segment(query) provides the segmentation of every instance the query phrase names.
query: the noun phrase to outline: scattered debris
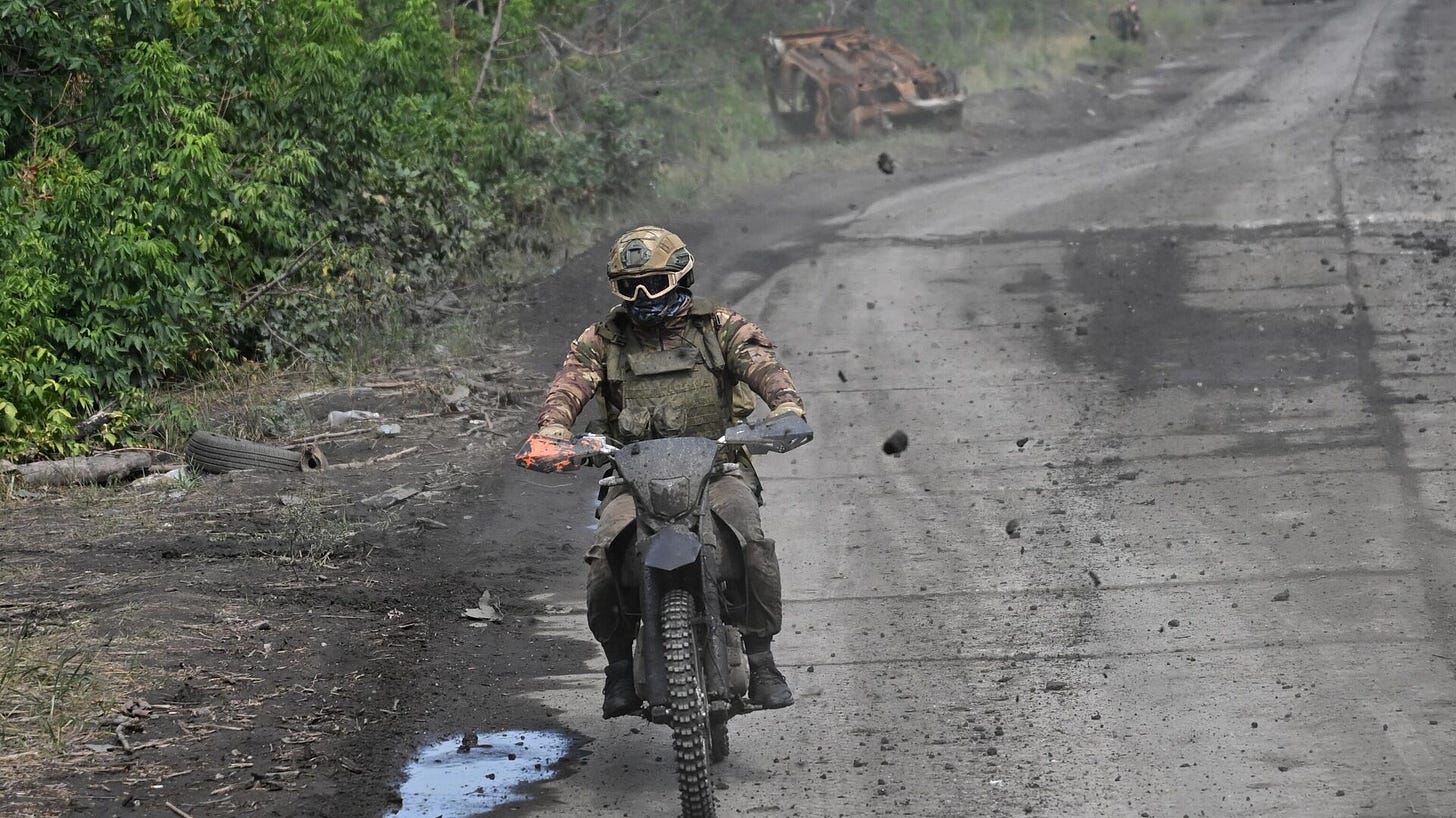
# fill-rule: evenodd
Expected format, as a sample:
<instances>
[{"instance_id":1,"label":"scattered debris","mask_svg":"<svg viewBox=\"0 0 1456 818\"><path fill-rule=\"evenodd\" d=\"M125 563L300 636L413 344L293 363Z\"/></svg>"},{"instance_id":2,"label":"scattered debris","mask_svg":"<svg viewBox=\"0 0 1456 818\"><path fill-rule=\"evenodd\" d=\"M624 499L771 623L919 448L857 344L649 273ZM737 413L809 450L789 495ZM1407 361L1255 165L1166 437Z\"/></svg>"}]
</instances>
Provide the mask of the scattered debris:
<instances>
[{"instance_id":1,"label":"scattered debris","mask_svg":"<svg viewBox=\"0 0 1456 818\"><path fill-rule=\"evenodd\" d=\"M202 431L198 431L189 437L185 450L186 459L200 471L214 474L237 470L256 469L279 471L316 471L327 467L327 460L319 448L311 444L303 446L297 451Z\"/></svg>"},{"instance_id":2,"label":"scattered debris","mask_svg":"<svg viewBox=\"0 0 1456 818\"><path fill-rule=\"evenodd\" d=\"M152 711L152 705L144 699L136 698L128 701L121 707L119 712L128 717L135 718L145 718L149 717Z\"/></svg>"},{"instance_id":3,"label":"scattered debris","mask_svg":"<svg viewBox=\"0 0 1456 818\"><path fill-rule=\"evenodd\" d=\"M1286 602L1290 600L1291 594L1289 589L1284 589L1273 596L1271 601L1278 602Z\"/></svg>"},{"instance_id":4,"label":"scattered debris","mask_svg":"<svg viewBox=\"0 0 1456 818\"><path fill-rule=\"evenodd\" d=\"M354 422L364 421L379 420L382 416L376 412L354 409L356 410L340 410L330 411L327 416L328 426L333 429L338 429L346 426Z\"/></svg>"},{"instance_id":5,"label":"scattered debris","mask_svg":"<svg viewBox=\"0 0 1456 818\"><path fill-rule=\"evenodd\" d=\"M843 371L844 370L838 370L837 375L841 383L846 383L848 379Z\"/></svg>"},{"instance_id":6,"label":"scattered debris","mask_svg":"<svg viewBox=\"0 0 1456 818\"><path fill-rule=\"evenodd\" d=\"M1055 680L1046 682L1045 686L1045 690L1050 692L1067 690L1068 684L1064 681Z\"/></svg>"},{"instance_id":7,"label":"scattered debris","mask_svg":"<svg viewBox=\"0 0 1456 818\"><path fill-rule=\"evenodd\" d=\"M908 448L908 435L902 430L897 430L888 437L882 445L882 451L886 454L894 456L898 456Z\"/></svg>"},{"instance_id":8,"label":"scattered debris","mask_svg":"<svg viewBox=\"0 0 1456 818\"><path fill-rule=\"evenodd\" d=\"M396 423L387 423L379 426L377 430L380 435L386 437L391 437L399 435L402 430L400 425Z\"/></svg>"},{"instance_id":9,"label":"scattered debris","mask_svg":"<svg viewBox=\"0 0 1456 818\"><path fill-rule=\"evenodd\" d=\"M126 451L23 464L9 464L0 469L0 474L14 475L19 486L58 486L111 483L145 471L152 465L152 453L141 451Z\"/></svg>"},{"instance_id":10,"label":"scattered debris","mask_svg":"<svg viewBox=\"0 0 1456 818\"><path fill-rule=\"evenodd\" d=\"M187 478L190 473L186 467L182 466L163 472L155 473L144 476L132 482L131 486L142 487L170 486L181 482Z\"/></svg>"},{"instance_id":11,"label":"scattered debris","mask_svg":"<svg viewBox=\"0 0 1456 818\"><path fill-rule=\"evenodd\" d=\"M504 619L498 608L498 601L489 590L484 590L481 595L476 607L465 609L462 614L464 618L478 621L476 626L481 626L485 623L502 624Z\"/></svg>"},{"instance_id":12,"label":"scattered debris","mask_svg":"<svg viewBox=\"0 0 1456 818\"><path fill-rule=\"evenodd\" d=\"M190 814L168 801L164 801L164 805L179 818L194 818Z\"/></svg>"},{"instance_id":13,"label":"scattered debris","mask_svg":"<svg viewBox=\"0 0 1456 818\"><path fill-rule=\"evenodd\" d=\"M451 317L467 314L468 310L463 301L452 291L447 289L423 298L410 308L420 322L426 324L434 324Z\"/></svg>"},{"instance_id":14,"label":"scattered debris","mask_svg":"<svg viewBox=\"0 0 1456 818\"><path fill-rule=\"evenodd\" d=\"M409 486L396 486L384 492L364 499L361 503L369 507L382 509L389 508L402 503L421 492L421 488Z\"/></svg>"},{"instance_id":15,"label":"scattered debris","mask_svg":"<svg viewBox=\"0 0 1456 818\"><path fill-rule=\"evenodd\" d=\"M1018 519L1013 518L1006 523L1005 528L1006 533L1011 539L1020 538L1020 530L1021 524Z\"/></svg>"},{"instance_id":16,"label":"scattered debris","mask_svg":"<svg viewBox=\"0 0 1456 818\"><path fill-rule=\"evenodd\" d=\"M462 385L456 385L451 391L443 397L444 402L451 411L462 411L462 404L470 398L471 394L469 387Z\"/></svg>"},{"instance_id":17,"label":"scattered debris","mask_svg":"<svg viewBox=\"0 0 1456 818\"><path fill-rule=\"evenodd\" d=\"M335 469L353 469L362 468L366 466L397 460L416 453L420 451L420 446L413 446L395 452L366 460L340 464L333 467Z\"/></svg>"},{"instance_id":18,"label":"scattered debris","mask_svg":"<svg viewBox=\"0 0 1456 818\"><path fill-rule=\"evenodd\" d=\"M1016 440L1016 445L1019 449L1023 448L1029 442L1030 438L1028 437L1023 437Z\"/></svg>"},{"instance_id":19,"label":"scattered debris","mask_svg":"<svg viewBox=\"0 0 1456 818\"><path fill-rule=\"evenodd\" d=\"M895 160L886 152L881 152L877 158L877 166L880 171L887 175L892 175L895 171Z\"/></svg>"},{"instance_id":20,"label":"scattered debris","mask_svg":"<svg viewBox=\"0 0 1456 818\"><path fill-rule=\"evenodd\" d=\"M1100 588L1102 584L1100 577L1094 570L1088 569L1087 572L1095 588Z\"/></svg>"}]
</instances>

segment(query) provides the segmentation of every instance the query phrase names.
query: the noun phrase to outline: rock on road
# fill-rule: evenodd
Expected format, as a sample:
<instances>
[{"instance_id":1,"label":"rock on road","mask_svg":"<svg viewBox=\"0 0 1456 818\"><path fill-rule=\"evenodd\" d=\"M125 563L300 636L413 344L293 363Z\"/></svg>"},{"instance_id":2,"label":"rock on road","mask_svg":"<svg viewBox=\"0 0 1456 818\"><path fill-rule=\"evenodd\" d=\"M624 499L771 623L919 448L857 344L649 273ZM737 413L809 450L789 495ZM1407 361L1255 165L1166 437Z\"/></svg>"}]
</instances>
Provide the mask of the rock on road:
<instances>
[{"instance_id":1,"label":"rock on road","mask_svg":"<svg viewBox=\"0 0 1456 818\"><path fill-rule=\"evenodd\" d=\"M1244 8L1215 36L1245 44L1237 61L1185 67L1197 89L1144 128L1060 152L996 164L917 185L826 224L818 245L735 299L779 341L809 403L818 438L811 447L760 462L768 488L766 528L781 544L788 626L775 645L800 701L783 713L734 719L734 756L717 767L721 815L1456 816L1456 522L1450 502L1456 432L1451 261L1433 240L1455 231L1456 4L1443 0L1347 0L1313 5ZM666 729L600 718L598 660L580 674L543 680L540 695L592 751L523 810L572 816L673 816L678 807ZM584 638L580 599L561 598L575 613L547 618L548 633ZM897 428L909 433L909 449L890 458L880 443ZM543 500L588 513L584 489Z\"/></svg>"}]
</instances>

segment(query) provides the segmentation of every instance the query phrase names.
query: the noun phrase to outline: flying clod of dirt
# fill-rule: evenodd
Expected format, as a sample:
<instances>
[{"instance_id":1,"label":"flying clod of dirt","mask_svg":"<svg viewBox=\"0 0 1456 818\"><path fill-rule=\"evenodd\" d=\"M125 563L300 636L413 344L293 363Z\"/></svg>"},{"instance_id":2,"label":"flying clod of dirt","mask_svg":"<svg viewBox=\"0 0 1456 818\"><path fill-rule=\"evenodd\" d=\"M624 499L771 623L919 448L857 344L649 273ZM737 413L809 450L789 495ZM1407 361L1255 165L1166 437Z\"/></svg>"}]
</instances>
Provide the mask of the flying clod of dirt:
<instances>
[{"instance_id":1,"label":"flying clod of dirt","mask_svg":"<svg viewBox=\"0 0 1456 818\"><path fill-rule=\"evenodd\" d=\"M877 159L877 166L880 171L887 175L892 175L895 171L895 160L886 152L881 152Z\"/></svg>"},{"instance_id":2,"label":"flying clod of dirt","mask_svg":"<svg viewBox=\"0 0 1456 818\"><path fill-rule=\"evenodd\" d=\"M886 454L894 456L898 456L908 448L908 435L902 430L897 430L886 439L882 446L882 451Z\"/></svg>"}]
</instances>

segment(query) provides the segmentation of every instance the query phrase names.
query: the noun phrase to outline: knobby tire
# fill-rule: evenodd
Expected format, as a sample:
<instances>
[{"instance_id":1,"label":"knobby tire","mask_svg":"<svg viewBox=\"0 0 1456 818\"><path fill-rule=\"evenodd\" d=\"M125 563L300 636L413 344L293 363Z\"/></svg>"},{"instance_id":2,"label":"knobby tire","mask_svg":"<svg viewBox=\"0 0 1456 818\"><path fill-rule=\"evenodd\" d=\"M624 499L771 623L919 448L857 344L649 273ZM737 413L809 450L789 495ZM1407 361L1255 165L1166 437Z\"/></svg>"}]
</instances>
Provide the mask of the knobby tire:
<instances>
[{"instance_id":1,"label":"knobby tire","mask_svg":"<svg viewBox=\"0 0 1456 818\"><path fill-rule=\"evenodd\" d=\"M693 620L696 606L693 597L684 590L672 590L662 600L662 627L672 728L672 740L676 763L683 818L715 818L713 783L708 769L711 750L711 728Z\"/></svg>"}]
</instances>

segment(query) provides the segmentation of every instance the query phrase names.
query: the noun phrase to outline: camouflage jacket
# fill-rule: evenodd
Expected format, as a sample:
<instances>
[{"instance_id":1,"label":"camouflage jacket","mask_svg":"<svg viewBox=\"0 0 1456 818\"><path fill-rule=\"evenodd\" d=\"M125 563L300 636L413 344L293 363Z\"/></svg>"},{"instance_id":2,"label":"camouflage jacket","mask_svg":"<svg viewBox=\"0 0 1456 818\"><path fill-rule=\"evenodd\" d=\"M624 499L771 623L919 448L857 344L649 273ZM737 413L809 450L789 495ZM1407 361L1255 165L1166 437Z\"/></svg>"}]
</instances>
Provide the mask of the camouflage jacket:
<instances>
[{"instance_id":1,"label":"camouflage jacket","mask_svg":"<svg viewBox=\"0 0 1456 818\"><path fill-rule=\"evenodd\" d=\"M572 344L560 370L552 381L537 419L538 426L554 424L571 427L588 402L608 383L606 376L607 339L614 327L624 327L646 345L666 350L690 346L690 321L710 317L730 375L737 381L750 387L772 409L788 403L803 409L803 402L795 388L789 371L778 361L774 345L757 325L732 309L696 297L687 315L672 319L660 327L638 327L619 315L625 310L616 306L606 320L588 327ZM621 410L621 397L608 388L600 395L609 415Z\"/></svg>"}]
</instances>

